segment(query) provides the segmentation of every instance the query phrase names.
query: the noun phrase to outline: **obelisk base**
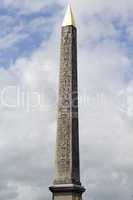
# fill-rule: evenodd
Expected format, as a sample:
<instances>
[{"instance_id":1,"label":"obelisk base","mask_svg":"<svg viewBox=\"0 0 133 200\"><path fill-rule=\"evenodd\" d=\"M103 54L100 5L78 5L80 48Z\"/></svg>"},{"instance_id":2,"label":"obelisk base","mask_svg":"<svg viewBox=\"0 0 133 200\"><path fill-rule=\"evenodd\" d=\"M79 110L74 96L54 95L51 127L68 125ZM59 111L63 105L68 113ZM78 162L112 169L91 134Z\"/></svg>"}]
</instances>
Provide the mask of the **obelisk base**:
<instances>
[{"instance_id":1,"label":"obelisk base","mask_svg":"<svg viewBox=\"0 0 133 200\"><path fill-rule=\"evenodd\" d=\"M49 188L53 195L53 200L82 200L82 193L85 192L85 188L79 185L69 184L63 184L65 185L61 184L63 185L55 185Z\"/></svg>"}]
</instances>

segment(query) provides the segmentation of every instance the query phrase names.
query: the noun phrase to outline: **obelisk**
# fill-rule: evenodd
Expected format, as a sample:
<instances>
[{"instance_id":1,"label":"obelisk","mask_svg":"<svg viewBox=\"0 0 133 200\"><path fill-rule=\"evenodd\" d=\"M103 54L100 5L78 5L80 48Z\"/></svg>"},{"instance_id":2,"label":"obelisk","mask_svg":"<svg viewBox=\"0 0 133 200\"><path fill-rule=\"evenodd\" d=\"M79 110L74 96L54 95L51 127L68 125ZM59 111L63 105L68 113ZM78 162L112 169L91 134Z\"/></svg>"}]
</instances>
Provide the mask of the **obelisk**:
<instances>
[{"instance_id":1,"label":"obelisk","mask_svg":"<svg viewBox=\"0 0 133 200\"><path fill-rule=\"evenodd\" d=\"M60 67L60 74L59 91L58 114L57 131L56 148L55 171L55 175L53 185L50 189L53 195L53 200L82 200L82 193L86 190L81 186L80 177L80 171L79 148L79 136L78 113L78 81L77 76L78 78L77 71L77 31L72 10L69 4L63 23L61 33L61 44Z\"/></svg>"}]
</instances>

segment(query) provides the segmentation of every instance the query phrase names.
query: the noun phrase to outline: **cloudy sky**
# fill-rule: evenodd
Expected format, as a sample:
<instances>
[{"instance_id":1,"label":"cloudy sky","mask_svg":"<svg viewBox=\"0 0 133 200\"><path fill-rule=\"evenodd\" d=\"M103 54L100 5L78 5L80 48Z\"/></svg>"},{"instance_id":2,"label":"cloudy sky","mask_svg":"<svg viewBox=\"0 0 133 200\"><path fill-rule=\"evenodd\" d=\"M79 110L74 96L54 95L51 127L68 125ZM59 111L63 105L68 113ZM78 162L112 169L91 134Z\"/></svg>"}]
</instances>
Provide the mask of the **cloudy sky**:
<instances>
[{"instance_id":1,"label":"cloudy sky","mask_svg":"<svg viewBox=\"0 0 133 200\"><path fill-rule=\"evenodd\" d=\"M51 195L47 187L52 184L53 178L53 170L54 150L56 131L56 111L58 88L59 54L60 40L60 28L68 1L64 0L0 0L0 114L0 200L38 200L51 199ZM80 136L81 164L81 176L82 182L87 190L83 199L96 200L131 200L133 193L133 81L133 0L76 0L71 3L74 11L78 30L78 68L79 82Z\"/></svg>"}]
</instances>

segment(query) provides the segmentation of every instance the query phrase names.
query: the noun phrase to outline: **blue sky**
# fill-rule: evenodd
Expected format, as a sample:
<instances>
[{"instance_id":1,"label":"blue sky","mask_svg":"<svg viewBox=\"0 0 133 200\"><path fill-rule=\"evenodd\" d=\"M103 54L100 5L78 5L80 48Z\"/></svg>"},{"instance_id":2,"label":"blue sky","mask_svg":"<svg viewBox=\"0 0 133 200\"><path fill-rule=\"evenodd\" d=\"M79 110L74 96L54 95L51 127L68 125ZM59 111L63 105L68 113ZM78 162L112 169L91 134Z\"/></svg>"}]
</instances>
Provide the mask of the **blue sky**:
<instances>
[{"instance_id":1,"label":"blue sky","mask_svg":"<svg viewBox=\"0 0 133 200\"><path fill-rule=\"evenodd\" d=\"M45 9L40 10L36 12L30 13L21 13L20 9L6 7L4 8L0 8L0 25L1 29L0 36L0 67L10 67L10 65L14 63L18 58L23 57L27 57L31 55L33 51L35 51L41 44L43 40L43 42L47 41L50 36L52 31L53 31L53 24L56 23L54 19L54 18L57 14L58 11L58 15L61 9L61 6L60 6L55 3L55 4L49 6Z\"/></svg>"}]
</instances>

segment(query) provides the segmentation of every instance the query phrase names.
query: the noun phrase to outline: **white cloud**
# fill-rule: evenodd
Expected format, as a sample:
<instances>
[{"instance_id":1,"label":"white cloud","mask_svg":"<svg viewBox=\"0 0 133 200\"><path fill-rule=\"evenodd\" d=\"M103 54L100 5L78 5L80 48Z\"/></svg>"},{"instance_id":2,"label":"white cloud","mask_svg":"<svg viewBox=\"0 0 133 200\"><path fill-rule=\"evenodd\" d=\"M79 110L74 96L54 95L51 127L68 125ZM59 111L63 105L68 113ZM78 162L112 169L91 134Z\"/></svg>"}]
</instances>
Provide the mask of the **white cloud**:
<instances>
[{"instance_id":1,"label":"white cloud","mask_svg":"<svg viewBox=\"0 0 133 200\"><path fill-rule=\"evenodd\" d=\"M27 38L28 34L24 34L20 35L16 32L11 32L13 33L10 33L4 37L0 39L0 49L4 49L9 48L11 47L19 41L23 39Z\"/></svg>"},{"instance_id":2,"label":"white cloud","mask_svg":"<svg viewBox=\"0 0 133 200\"><path fill-rule=\"evenodd\" d=\"M12 7L22 10L26 12L35 12L41 10L42 8L46 9L45 8L53 3L55 3L55 1L53 0L46 1L44 0L26 0L22 1L18 0L2 0L1 7Z\"/></svg>"},{"instance_id":3,"label":"white cloud","mask_svg":"<svg viewBox=\"0 0 133 200\"><path fill-rule=\"evenodd\" d=\"M123 98L133 95L128 93L126 88L132 88L132 80L127 79L127 74L132 66L132 59L128 54L128 47L122 46L119 39L120 31L110 22L116 15L120 17L120 23L127 19L128 13L132 5L132 1L96 1L77 1L72 3L76 9L79 21L79 49L78 53L79 57L79 90L80 98L84 96L86 102L80 102L80 126L81 160L82 169L81 171L82 181L87 189L85 197L92 200L99 199L101 200L108 199L126 200L131 198L132 193L133 177L133 163L132 154L133 150L132 117L128 115L128 111L131 107L131 102L127 102L124 108L126 112L122 112L121 105L123 109ZM41 45L39 49L32 54L30 58L19 58L13 66L6 70L1 68L0 73L0 84L1 92L4 87L11 86L19 86L22 91L44 93L44 102L47 109L43 110L38 107L27 112L25 107L8 108L1 105L0 108L1 113L0 120L0 150L0 189L3 200L10 199L20 200L25 199L41 200L46 198L50 200L50 193L47 188L52 181L53 165L52 166L53 159L56 129L56 103L58 79L59 51L59 25L56 25L52 35L46 43ZM22 6L33 6L32 10L39 9L45 2L24 1ZM16 93L11 90L7 95L9 102L13 102L16 98ZM4 1L5 5L11 5L20 6L20 1ZM101 15L99 18L91 17L95 14ZM107 16L106 23L102 18ZM35 26L39 23L34 21ZM86 101L87 96L90 101ZM62 0L61 4L65 4ZM87 19L87 26L85 21Z\"/></svg>"}]
</instances>

